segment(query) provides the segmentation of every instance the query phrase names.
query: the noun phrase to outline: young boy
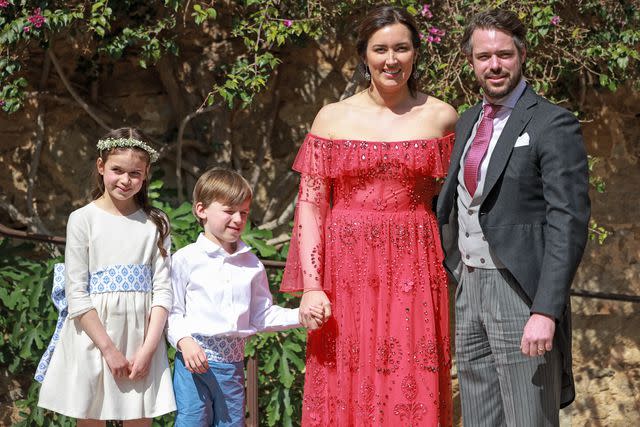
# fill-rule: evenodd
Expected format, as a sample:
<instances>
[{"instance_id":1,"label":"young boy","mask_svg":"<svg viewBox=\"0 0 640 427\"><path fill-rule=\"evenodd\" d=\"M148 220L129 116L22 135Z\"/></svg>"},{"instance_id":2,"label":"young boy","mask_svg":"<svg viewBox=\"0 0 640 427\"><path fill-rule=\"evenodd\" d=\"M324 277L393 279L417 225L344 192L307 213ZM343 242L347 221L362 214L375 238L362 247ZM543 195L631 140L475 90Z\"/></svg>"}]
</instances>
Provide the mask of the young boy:
<instances>
[{"instance_id":1,"label":"young boy","mask_svg":"<svg viewBox=\"0 0 640 427\"><path fill-rule=\"evenodd\" d=\"M174 389L178 408L175 423L176 427L211 426L245 426L244 391L244 346L246 337L261 331L277 331L300 326L298 309L289 309L273 305L264 266L240 239L249 211L253 193L246 180L235 172L213 168L204 173L197 181L193 195L193 212L204 230L195 242L177 251L172 258L172 283L174 295L174 304L168 319L168 339L177 350L174 371Z\"/></svg>"}]
</instances>

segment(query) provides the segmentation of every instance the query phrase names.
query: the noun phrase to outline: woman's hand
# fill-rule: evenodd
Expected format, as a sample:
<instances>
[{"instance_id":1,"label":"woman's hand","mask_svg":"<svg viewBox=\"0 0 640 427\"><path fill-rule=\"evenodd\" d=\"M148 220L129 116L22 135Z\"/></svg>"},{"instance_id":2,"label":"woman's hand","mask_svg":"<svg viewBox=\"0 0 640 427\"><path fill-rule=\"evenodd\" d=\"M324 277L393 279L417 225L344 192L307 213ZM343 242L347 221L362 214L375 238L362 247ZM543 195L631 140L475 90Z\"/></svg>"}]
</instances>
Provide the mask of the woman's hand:
<instances>
[{"instance_id":1,"label":"woman's hand","mask_svg":"<svg viewBox=\"0 0 640 427\"><path fill-rule=\"evenodd\" d=\"M114 378L123 378L129 376L131 368L131 366L129 362L121 352L114 347L112 347L103 353L103 356Z\"/></svg>"},{"instance_id":2,"label":"woman's hand","mask_svg":"<svg viewBox=\"0 0 640 427\"><path fill-rule=\"evenodd\" d=\"M178 348L181 352L183 357L185 366L188 371L192 373L197 373L201 374L206 373L209 367L206 355L204 351L195 341L192 337L184 337L178 341Z\"/></svg>"},{"instance_id":3,"label":"woman's hand","mask_svg":"<svg viewBox=\"0 0 640 427\"><path fill-rule=\"evenodd\" d=\"M323 290L308 290L303 293L300 304L299 316L300 322L303 326L310 330L318 329L326 322L331 315L331 303Z\"/></svg>"}]
</instances>

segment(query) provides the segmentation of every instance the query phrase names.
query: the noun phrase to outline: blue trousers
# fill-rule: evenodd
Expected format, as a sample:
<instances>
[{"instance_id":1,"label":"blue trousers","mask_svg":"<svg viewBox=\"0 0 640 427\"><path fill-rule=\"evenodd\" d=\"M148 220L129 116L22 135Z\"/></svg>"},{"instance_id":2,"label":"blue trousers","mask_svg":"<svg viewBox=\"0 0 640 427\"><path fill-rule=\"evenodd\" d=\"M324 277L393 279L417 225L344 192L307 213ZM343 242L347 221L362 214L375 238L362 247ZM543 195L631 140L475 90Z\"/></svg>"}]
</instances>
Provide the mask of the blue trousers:
<instances>
[{"instance_id":1,"label":"blue trousers","mask_svg":"<svg viewBox=\"0 0 640 427\"><path fill-rule=\"evenodd\" d=\"M177 351L174 367L173 383L177 406L176 427L245 427L245 420L244 363L209 363L209 370L203 374L193 374L187 370L181 353Z\"/></svg>"}]
</instances>

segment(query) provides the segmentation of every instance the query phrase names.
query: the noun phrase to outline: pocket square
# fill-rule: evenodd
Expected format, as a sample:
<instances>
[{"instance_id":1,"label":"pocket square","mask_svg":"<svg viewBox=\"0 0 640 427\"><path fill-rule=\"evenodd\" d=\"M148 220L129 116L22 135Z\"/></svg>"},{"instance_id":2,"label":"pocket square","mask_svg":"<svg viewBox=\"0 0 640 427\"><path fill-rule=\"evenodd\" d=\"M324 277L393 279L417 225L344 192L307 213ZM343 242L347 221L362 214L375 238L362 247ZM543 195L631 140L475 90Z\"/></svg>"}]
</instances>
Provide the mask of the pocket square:
<instances>
[{"instance_id":1,"label":"pocket square","mask_svg":"<svg viewBox=\"0 0 640 427\"><path fill-rule=\"evenodd\" d=\"M515 143L514 148L517 147L528 146L529 144L529 137L528 133L525 132L524 134L520 135L517 139Z\"/></svg>"}]
</instances>

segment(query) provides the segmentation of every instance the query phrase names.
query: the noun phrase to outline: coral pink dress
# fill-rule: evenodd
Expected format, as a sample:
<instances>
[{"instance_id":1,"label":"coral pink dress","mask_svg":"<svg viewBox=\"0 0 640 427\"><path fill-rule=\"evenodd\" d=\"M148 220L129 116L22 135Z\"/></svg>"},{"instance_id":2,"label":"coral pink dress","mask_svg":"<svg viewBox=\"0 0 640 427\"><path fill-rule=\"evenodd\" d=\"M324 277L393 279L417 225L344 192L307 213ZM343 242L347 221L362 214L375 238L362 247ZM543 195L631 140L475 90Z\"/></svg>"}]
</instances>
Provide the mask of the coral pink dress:
<instances>
[{"instance_id":1,"label":"coral pink dress","mask_svg":"<svg viewBox=\"0 0 640 427\"><path fill-rule=\"evenodd\" d=\"M320 330L309 332L302 426L451 426L450 350L447 277L442 265L443 258L436 219L431 207L438 190L436 179L446 175L454 134L435 139L392 142L372 142L352 140L331 140L308 134L292 167L302 175L291 244L281 290L293 291L311 288L323 289L331 299L333 316Z\"/></svg>"}]
</instances>

